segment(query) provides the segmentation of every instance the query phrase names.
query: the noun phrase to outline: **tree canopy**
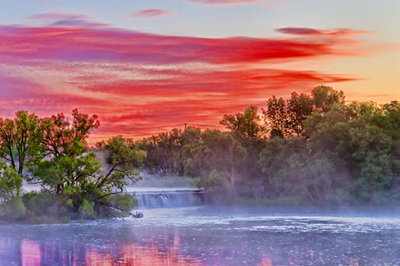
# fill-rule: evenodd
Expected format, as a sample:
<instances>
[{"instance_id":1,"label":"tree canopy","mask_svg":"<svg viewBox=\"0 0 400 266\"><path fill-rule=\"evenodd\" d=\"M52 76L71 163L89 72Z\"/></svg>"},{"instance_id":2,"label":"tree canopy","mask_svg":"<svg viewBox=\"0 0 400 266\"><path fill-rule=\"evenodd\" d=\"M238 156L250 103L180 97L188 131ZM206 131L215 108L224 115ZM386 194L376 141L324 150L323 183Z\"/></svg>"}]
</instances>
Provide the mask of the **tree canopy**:
<instances>
[{"instance_id":1,"label":"tree canopy","mask_svg":"<svg viewBox=\"0 0 400 266\"><path fill-rule=\"evenodd\" d=\"M0 152L4 160L0 166L0 196L5 210L12 205L22 210L26 207L26 214L17 217L25 216L29 219L45 215L69 218L95 218L126 214L130 212L136 203L134 197L128 194L123 194L125 185L136 182L139 178L136 168L141 165L145 152L139 149L132 140L121 137L114 137L97 145L97 149L90 148L86 140L92 131L98 128L100 124L96 115L90 116L74 109L70 120L62 113L48 117L42 118L24 111L17 112L14 119L0 120L0 137L1 141ZM21 195L21 186L23 178L37 182L42 185L42 192L32 192ZM10 212L2 211L0 216L8 217Z\"/></svg>"}]
</instances>

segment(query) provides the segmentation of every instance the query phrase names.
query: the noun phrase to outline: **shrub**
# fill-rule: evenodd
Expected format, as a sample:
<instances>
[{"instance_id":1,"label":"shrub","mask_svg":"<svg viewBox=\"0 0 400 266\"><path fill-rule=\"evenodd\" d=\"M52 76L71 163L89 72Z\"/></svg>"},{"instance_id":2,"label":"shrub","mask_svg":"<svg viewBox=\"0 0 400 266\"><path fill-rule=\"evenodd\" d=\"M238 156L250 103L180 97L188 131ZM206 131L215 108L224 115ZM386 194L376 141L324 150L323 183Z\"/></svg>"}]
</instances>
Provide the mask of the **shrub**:
<instances>
[{"instance_id":1,"label":"shrub","mask_svg":"<svg viewBox=\"0 0 400 266\"><path fill-rule=\"evenodd\" d=\"M227 191L230 189L230 185L229 180L226 174L222 172L217 170L212 170L206 178L201 178L199 181L198 185L199 187L203 187L208 190L212 192L223 191Z\"/></svg>"},{"instance_id":2,"label":"shrub","mask_svg":"<svg viewBox=\"0 0 400 266\"><path fill-rule=\"evenodd\" d=\"M26 212L26 208L21 198L22 197L15 197L5 202L0 205L0 216L3 220L7 220L12 221L20 219L24 217Z\"/></svg>"},{"instance_id":3,"label":"shrub","mask_svg":"<svg viewBox=\"0 0 400 266\"><path fill-rule=\"evenodd\" d=\"M22 177L18 174L16 170L10 166L0 161L0 202L5 202L11 200L15 197L19 196L20 192L20 189L22 185Z\"/></svg>"}]
</instances>

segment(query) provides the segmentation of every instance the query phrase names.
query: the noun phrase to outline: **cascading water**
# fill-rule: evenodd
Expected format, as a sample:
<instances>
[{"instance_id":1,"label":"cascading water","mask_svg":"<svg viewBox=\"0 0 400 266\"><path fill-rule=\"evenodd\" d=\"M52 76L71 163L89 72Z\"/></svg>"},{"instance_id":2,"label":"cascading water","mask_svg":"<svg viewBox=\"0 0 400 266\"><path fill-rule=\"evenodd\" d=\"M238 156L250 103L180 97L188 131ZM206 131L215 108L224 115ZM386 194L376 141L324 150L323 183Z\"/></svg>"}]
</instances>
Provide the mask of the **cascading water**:
<instances>
[{"instance_id":1,"label":"cascading water","mask_svg":"<svg viewBox=\"0 0 400 266\"><path fill-rule=\"evenodd\" d=\"M159 208L185 207L192 206L199 206L204 204L204 192L199 190L190 190L186 191L146 191L134 192L136 198L138 202L138 209Z\"/></svg>"}]
</instances>

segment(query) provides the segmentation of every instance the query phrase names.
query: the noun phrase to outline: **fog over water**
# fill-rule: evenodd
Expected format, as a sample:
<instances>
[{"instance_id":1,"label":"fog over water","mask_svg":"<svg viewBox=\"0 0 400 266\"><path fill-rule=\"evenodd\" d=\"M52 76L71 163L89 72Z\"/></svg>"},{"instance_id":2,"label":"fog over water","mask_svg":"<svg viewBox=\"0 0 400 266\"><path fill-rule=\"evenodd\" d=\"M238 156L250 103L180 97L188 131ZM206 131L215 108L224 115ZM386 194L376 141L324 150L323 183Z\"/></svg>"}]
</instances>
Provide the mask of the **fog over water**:
<instances>
[{"instance_id":1,"label":"fog over water","mask_svg":"<svg viewBox=\"0 0 400 266\"><path fill-rule=\"evenodd\" d=\"M369 208L338 208L272 207L265 208L196 206L192 207L158 208L144 209L144 218L140 219L131 218L94 221L83 223L44 225L0 225L0 265L162 265L359 265L396 265L400 258L400 215L389 210L379 211Z\"/></svg>"}]
</instances>

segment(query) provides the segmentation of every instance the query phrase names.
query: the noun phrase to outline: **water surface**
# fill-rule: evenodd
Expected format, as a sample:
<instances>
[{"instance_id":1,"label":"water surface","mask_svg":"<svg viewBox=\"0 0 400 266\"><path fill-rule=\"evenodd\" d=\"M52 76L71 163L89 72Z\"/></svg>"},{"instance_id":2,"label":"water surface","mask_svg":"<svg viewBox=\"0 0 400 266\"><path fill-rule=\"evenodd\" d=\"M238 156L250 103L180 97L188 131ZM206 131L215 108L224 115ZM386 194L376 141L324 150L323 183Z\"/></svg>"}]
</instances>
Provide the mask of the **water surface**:
<instances>
[{"instance_id":1,"label":"water surface","mask_svg":"<svg viewBox=\"0 0 400 266\"><path fill-rule=\"evenodd\" d=\"M298 208L252 208L210 207L194 207L146 209L142 219L131 218L55 225L0 225L0 265L7 265L184 265L399 265L400 259L400 216L389 212L377 212L368 208L345 210Z\"/></svg>"}]
</instances>

